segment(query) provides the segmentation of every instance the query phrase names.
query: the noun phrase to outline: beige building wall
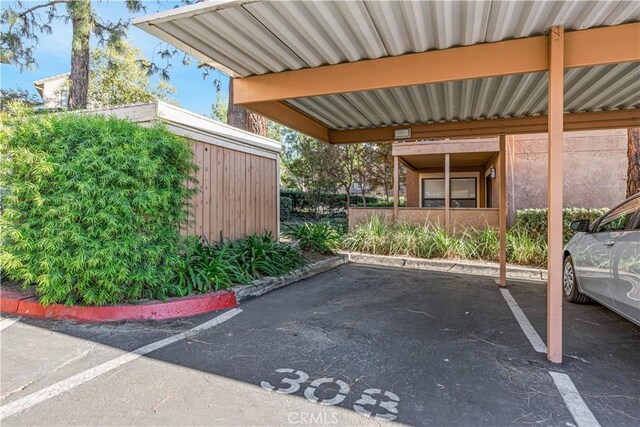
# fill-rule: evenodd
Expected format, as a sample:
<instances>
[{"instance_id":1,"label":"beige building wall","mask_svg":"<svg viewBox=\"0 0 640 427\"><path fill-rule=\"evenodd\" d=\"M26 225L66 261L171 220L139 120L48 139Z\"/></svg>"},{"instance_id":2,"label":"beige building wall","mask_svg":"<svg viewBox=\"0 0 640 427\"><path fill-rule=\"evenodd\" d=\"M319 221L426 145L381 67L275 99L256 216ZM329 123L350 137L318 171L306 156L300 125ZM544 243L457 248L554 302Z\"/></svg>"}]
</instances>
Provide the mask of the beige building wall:
<instances>
[{"instance_id":1,"label":"beige building wall","mask_svg":"<svg viewBox=\"0 0 640 427\"><path fill-rule=\"evenodd\" d=\"M626 193L627 143L627 129L577 132L564 133L564 206L594 208L611 207L623 201ZM515 135L507 139L507 186L509 222L513 222L516 210L531 208L547 208L547 134L533 134L531 135Z\"/></svg>"},{"instance_id":2,"label":"beige building wall","mask_svg":"<svg viewBox=\"0 0 640 427\"><path fill-rule=\"evenodd\" d=\"M604 208L612 207L624 200L626 192L627 146L627 129L577 132L564 133L564 207ZM509 224L514 223L516 210L547 207L547 134L542 134L508 136L507 141L507 200ZM418 207L420 202L419 187L419 173L424 171L415 171L407 170L407 207ZM487 163L485 171L493 166L497 172L497 179L492 181L492 207L498 207L499 197L498 183L500 178L498 154ZM480 200L484 201L484 195L480 194Z\"/></svg>"},{"instance_id":3,"label":"beige building wall","mask_svg":"<svg viewBox=\"0 0 640 427\"><path fill-rule=\"evenodd\" d=\"M68 86L69 73L59 75L50 77L34 82L34 86L37 90L43 102L43 108L48 109L67 108Z\"/></svg>"}]
</instances>

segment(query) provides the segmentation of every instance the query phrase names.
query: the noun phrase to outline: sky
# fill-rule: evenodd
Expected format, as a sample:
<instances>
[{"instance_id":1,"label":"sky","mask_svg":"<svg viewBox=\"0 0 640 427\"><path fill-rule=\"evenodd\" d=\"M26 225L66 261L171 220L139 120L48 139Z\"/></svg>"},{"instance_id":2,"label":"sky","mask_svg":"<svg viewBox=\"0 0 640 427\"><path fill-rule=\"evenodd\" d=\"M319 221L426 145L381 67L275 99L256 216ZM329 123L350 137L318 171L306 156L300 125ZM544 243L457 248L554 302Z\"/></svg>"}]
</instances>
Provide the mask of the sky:
<instances>
[{"instance_id":1,"label":"sky","mask_svg":"<svg viewBox=\"0 0 640 427\"><path fill-rule=\"evenodd\" d=\"M34 55L38 64L33 70L20 72L18 67L0 63L0 86L4 89L25 89L37 96L32 82L46 77L69 72L71 52L71 24L63 21L53 21L53 34L41 36ZM221 96L227 100L228 77L217 71L212 73L204 80L202 71L197 68L198 61L193 58L189 66L182 65L182 53L171 60L170 79L169 83L177 89L173 96L182 107L194 112L209 116L211 112L211 107L216 101L217 94L213 83L214 79L221 79ZM179 6L180 1L144 1L147 10L133 14L129 12L122 0L110 0L99 2L93 1L96 12L102 19L114 21L121 19L126 20ZM128 41L143 52L144 57L150 60L163 61L153 53L158 50L159 39L131 25L127 34ZM11 6L13 2L2 0L0 7ZM30 6L39 2L25 0L24 5ZM158 77L152 77L152 83L158 82ZM96 46L97 41L92 39L92 46ZM58 5L62 12L64 5Z\"/></svg>"}]
</instances>

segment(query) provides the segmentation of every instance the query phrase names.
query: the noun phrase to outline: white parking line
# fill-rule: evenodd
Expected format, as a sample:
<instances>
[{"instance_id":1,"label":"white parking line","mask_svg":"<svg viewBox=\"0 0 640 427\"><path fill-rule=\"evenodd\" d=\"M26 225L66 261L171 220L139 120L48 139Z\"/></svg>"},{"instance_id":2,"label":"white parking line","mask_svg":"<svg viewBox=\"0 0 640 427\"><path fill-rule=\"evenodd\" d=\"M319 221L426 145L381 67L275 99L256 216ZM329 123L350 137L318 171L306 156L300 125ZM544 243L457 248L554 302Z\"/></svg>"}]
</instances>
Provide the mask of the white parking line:
<instances>
[{"instance_id":1,"label":"white parking line","mask_svg":"<svg viewBox=\"0 0 640 427\"><path fill-rule=\"evenodd\" d=\"M588 408L568 375L561 373L549 371L550 374L564 401L569 411L573 417L578 427L599 427L600 425L589 408Z\"/></svg>"},{"instance_id":2,"label":"white parking line","mask_svg":"<svg viewBox=\"0 0 640 427\"><path fill-rule=\"evenodd\" d=\"M121 366L139 358L142 356L192 336L218 325L230 319L241 312L241 309L236 308L228 311L212 319L186 331L152 343L137 349L131 352L75 375L10 403L0 406L0 420L29 408L51 398L61 394Z\"/></svg>"},{"instance_id":3,"label":"white parking line","mask_svg":"<svg viewBox=\"0 0 640 427\"><path fill-rule=\"evenodd\" d=\"M1 331L7 328L15 323L19 321L19 318L1 318L0 321L0 331Z\"/></svg>"},{"instance_id":4,"label":"white parking line","mask_svg":"<svg viewBox=\"0 0 640 427\"><path fill-rule=\"evenodd\" d=\"M510 293L508 289L502 288L500 290L504 299L507 303L523 331L527 337L534 349L536 351L540 353L547 353L547 347L533 327Z\"/></svg>"}]
</instances>

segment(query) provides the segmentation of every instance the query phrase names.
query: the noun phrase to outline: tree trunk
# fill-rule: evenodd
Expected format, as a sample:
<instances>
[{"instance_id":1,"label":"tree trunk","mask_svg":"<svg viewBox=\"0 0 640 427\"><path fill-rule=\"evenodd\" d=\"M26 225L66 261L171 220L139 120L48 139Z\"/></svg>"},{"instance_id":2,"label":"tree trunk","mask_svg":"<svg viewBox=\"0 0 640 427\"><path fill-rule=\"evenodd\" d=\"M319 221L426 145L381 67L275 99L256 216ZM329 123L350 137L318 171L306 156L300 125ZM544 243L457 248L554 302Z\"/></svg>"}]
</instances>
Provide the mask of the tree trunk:
<instances>
[{"instance_id":1,"label":"tree trunk","mask_svg":"<svg viewBox=\"0 0 640 427\"><path fill-rule=\"evenodd\" d=\"M365 183L363 183L361 187L361 195L363 203L363 207L366 207L366 198Z\"/></svg>"},{"instance_id":2,"label":"tree trunk","mask_svg":"<svg viewBox=\"0 0 640 427\"><path fill-rule=\"evenodd\" d=\"M261 136L267 136L268 132L267 125L267 120L265 117L234 104L233 95L233 78L229 78L229 100L227 118L227 124Z\"/></svg>"},{"instance_id":3,"label":"tree trunk","mask_svg":"<svg viewBox=\"0 0 640 427\"><path fill-rule=\"evenodd\" d=\"M628 128L628 138L627 155L628 159L627 182L627 192L626 196L630 197L640 191L640 128Z\"/></svg>"},{"instance_id":4,"label":"tree trunk","mask_svg":"<svg viewBox=\"0 0 640 427\"><path fill-rule=\"evenodd\" d=\"M351 203L351 198L350 189L351 185L345 187L346 194L346 198L347 204L346 203L347 211L350 207Z\"/></svg>"},{"instance_id":5,"label":"tree trunk","mask_svg":"<svg viewBox=\"0 0 640 427\"><path fill-rule=\"evenodd\" d=\"M91 8L90 0L76 0L69 3L69 11L72 22L72 46L71 61L70 86L68 107L73 110L86 108L89 82L90 38L90 34L92 29Z\"/></svg>"}]
</instances>

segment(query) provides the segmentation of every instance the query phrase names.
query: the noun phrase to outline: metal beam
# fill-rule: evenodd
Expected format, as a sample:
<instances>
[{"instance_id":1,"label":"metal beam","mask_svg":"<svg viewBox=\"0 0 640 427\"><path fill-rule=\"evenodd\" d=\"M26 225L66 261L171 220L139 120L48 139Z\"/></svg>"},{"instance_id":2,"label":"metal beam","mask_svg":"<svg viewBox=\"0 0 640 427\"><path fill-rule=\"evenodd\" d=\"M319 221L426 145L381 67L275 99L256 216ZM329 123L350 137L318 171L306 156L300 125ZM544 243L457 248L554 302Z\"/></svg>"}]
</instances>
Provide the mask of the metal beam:
<instances>
[{"instance_id":1,"label":"metal beam","mask_svg":"<svg viewBox=\"0 0 640 427\"><path fill-rule=\"evenodd\" d=\"M234 100L239 104L270 101L409 86L498 76L547 71L547 36L537 36L492 43L488 43L368 60L240 78L234 82ZM621 25L576 31L567 35L566 55L564 67L568 68L634 61L640 61L640 22Z\"/></svg>"},{"instance_id":2,"label":"metal beam","mask_svg":"<svg viewBox=\"0 0 640 427\"><path fill-rule=\"evenodd\" d=\"M563 291L562 281L563 267L562 247L563 230L563 114L564 72L563 68L564 54L564 33L562 27L551 27L549 35L549 66L548 103L549 107L548 122L548 255L547 268L548 272L547 295L547 356L550 361L556 363L562 363L562 313Z\"/></svg>"},{"instance_id":3,"label":"metal beam","mask_svg":"<svg viewBox=\"0 0 640 427\"><path fill-rule=\"evenodd\" d=\"M538 116L534 117L493 119L427 124L346 130L330 130L330 143L350 143L394 141L394 131L398 129L411 128L412 140L448 138L483 137L506 135L540 133L546 133L548 129L548 116ZM635 109L606 111L582 113L567 113L563 115L565 131L595 130L634 127L640 127L640 110Z\"/></svg>"},{"instance_id":4,"label":"metal beam","mask_svg":"<svg viewBox=\"0 0 640 427\"><path fill-rule=\"evenodd\" d=\"M448 153L452 154L459 153L470 153L497 152L499 149L499 144L497 138L477 138L442 140L430 142L421 141L413 142L400 142L392 145L392 155L404 156L415 155L440 154Z\"/></svg>"},{"instance_id":5,"label":"metal beam","mask_svg":"<svg viewBox=\"0 0 640 427\"><path fill-rule=\"evenodd\" d=\"M330 133L329 129L317 120L290 106L283 102L277 101L272 102L264 102L245 105L243 106L249 109L293 129L294 129L324 142L330 142ZM238 80L234 80L234 88L236 84Z\"/></svg>"}]
</instances>

